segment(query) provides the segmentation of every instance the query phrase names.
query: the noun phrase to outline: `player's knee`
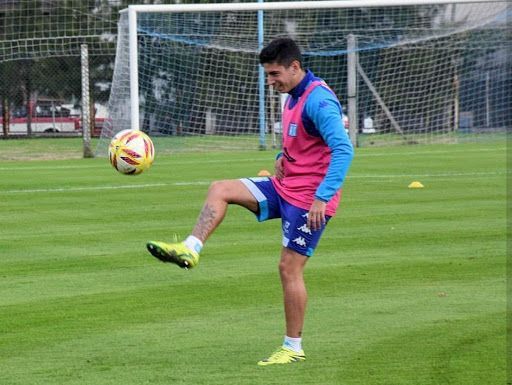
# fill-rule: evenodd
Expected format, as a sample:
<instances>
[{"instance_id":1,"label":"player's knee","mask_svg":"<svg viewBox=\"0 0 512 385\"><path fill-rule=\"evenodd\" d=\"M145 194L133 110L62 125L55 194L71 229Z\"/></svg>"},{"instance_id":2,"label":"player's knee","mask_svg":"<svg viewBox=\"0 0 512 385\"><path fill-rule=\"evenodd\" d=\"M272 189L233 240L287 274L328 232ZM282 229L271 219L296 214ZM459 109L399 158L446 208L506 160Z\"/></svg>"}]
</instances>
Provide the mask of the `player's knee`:
<instances>
[{"instance_id":1,"label":"player's knee","mask_svg":"<svg viewBox=\"0 0 512 385\"><path fill-rule=\"evenodd\" d=\"M281 262L279 262L279 275L281 276L281 280L284 281L288 281L292 280L297 277L297 269L296 269L288 263L285 261L281 260Z\"/></svg>"},{"instance_id":2,"label":"player's knee","mask_svg":"<svg viewBox=\"0 0 512 385\"><path fill-rule=\"evenodd\" d=\"M228 185L228 181L227 181L221 180L223 181L215 181L211 183L208 192L208 196L216 198L226 200L228 197L230 190Z\"/></svg>"},{"instance_id":3,"label":"player's knee","mask_svg":"<svg viewBox=\"0 0 512 385\"><path fill-rule=\"evenodd\" d=\"M299 254L291 250L285 249L279 263L279 270L282 281L291 281L297 279L302 279L303 270L307 260L307 257Z\"/></svg>"},{"instance_id":4,"label":"player's knee","mask_svg":"<svg viewBox=\"0 0 512 385\"><path fill-rule=\"evenodd\" d=\"M282 279L286 278L289 274L289 266L287 266L286 262L281 259L278 266L280 275Z\"/></svg>"},{"instance_id":5,"label":"player's knee","mask_svg":"<svg viewBox=\"0 0 512 385\"><path fill-rule=\"evenodd\" d=\"M291 264L285 260L281 260L278 267L279 267L279 272L282 280L285 281L290 281L295 279L301 276L302 272L302 270Z\"/></svg>"}]
</instances>

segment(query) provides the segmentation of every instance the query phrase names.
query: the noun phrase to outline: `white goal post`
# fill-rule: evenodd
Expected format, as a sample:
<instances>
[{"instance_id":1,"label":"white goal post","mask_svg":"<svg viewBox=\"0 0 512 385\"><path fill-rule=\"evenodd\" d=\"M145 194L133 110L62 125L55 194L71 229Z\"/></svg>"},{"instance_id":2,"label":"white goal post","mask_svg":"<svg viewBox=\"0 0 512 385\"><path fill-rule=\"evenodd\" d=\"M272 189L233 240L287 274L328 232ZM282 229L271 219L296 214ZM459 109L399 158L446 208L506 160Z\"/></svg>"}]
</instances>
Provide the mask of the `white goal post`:
<instances>
[{"instance_id":1,"label":"white goal post","mask_svg":"<svg viewBox=\"0 0 512 385\"><path fill-rule=\"evenodd\" d=\"M184 62L181 67L173 61L190 60L208 50L223 50L227 67L253 61L235 58L236 53L257 55L263 41L267 42L276 36L291 35L304 47L306 57L337 59L316 74L327 79L340 75L341 96L347 95L347 72L355 70L358 76L352 96L357 102L349 109L351 137L355 143L363 115L371 114L377 134L388 134L392 138L414 142L415 134L428 134L429 138L440 137L449 132L456 132L461 124L460 107L465 114L462 119L468 125L469 117L478 113L470 110L473 102L461 97L461 89L475 87L481 68L507 67L502 51L507 49L503 20L510 11L510 7L505 0L347 0L343 1L309 1L151 5L132 5L122 11L118 41L118 54L109 106L114 113L110 115L111 127L106 127L105 138L126 127L127 96L116 88L129 86L129 125L134 130L142 129L141 105L148 105L148 98L157 98L150 114L163 116L166 106L180 101L164 102L165 96L174 101L180 91L169 91L173 86L172 82L187 77L186 71L206 71L201 67ZM502 111L509 99L502 90L492 89L486 102L496 102L499 118L488 129L504 130L510 123L510 116ZM219 114L202 104L198 109L206 121L197 135L202 136L212 132L221 135L215 125ZM257 102L250 107L260 112L259 120L264 122L272 102L268 100L264 87L260 87ZM211 26L207 14L228 15L221 23L231 20L234 25L227 27ZM212 92L200 91L213 75L209 74L203 79L194 79L196 83L189 91L211 96ZM242 77L237 84L230 85L237 94L226 98L240 102L245 88ZM254 22L241 16L251 13L266 16L264 25L254 23L254 29L245 29ZM473 67L467 70L463 67L470 61L471 50L488 62L483 67L470 62ZM192 129L182 128L182 120L173 126L173 134L196 135ZM266 147L265 136L271 132L264 123L258 131L260 148ZM162 55L143 59L146 66L161 66L147 70L140 66L141 55ZM355 48L347 48L346 40L350 34L358 40ZM173 57L175 51L166 46L179 44L187 47L179 47L181 58ZM123 110L124 125L116 125L116 112ZM346 68L347 56L355 50L358 56L351 58L353 68ZM424 100L435 98L434 105L424 107L421 97L422 92ZM138 76L145 71L151 71L151 77L142 82ZM200 59L210 61L213 71L219 63L205 55ZM256 68L257 84L265 85L260 72ZM150 118L146 116L146 120L162 125L163 118ZM431 89L418 77L422 74L431 85L439 89ZM412 98L418 98L405 109L396 106L406 102L412 102ZM246 40L251 33L255 43L248 46ZM231 129L225 138L236 136L236 130ZM198 105L195 99L181 109ZM345 109L349 96L340 98ZM369 56L369 69L365 70L366 60L363 55ZM508 83L510 72L502 71ZM146 25L141 26L141 17L146 19ZM141 90L141 85L156 88ZM200 103L207 101L208 96L203 96ZM318 42L313 41L315 36L321 37ZM400 97L402 90L409 95ZM238 33L242 41L235 41ZM330 33L333 37L331 41L326 37ZM341 71L341 57L345 70ZM325 31L312 30L325 27ZM235 24L242 26L235 30ZM184 71L177 75L174 71Z\"/></svg>"}]
</instances>

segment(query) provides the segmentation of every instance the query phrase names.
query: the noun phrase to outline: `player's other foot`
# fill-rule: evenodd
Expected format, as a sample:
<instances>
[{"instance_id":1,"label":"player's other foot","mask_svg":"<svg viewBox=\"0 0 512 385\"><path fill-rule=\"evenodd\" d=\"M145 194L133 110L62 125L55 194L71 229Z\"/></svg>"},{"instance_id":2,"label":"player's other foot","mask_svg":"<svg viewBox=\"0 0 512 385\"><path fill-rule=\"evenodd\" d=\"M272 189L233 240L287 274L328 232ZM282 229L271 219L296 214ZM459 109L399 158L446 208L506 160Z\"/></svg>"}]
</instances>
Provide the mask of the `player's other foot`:
<instances>
[{"instance_id":1,"label":"player's other foot","mask_svg":"<svg viewBox=\"0 0 512 385\"><path fill-rule=\"evenodd\" d=\"M276 364L286 364L296 362L304 361L306 359L303 349L299 352L283 347L278 348L271 356L258 362L258 366L264 366Z\"/></svg>"},{"instance_id":2,"label":"player's other foot","mask_svg":"<svg viewBox=\"0 0 512 385\"><path fill-rule=\"evenodd\" d=\"M149 241L146 245L148 251L156 258L163 262L173 263L182 268L187 268L189 269L195 267L199 262L199 253L189 249L183 242L175 243L168 243L153 241Z\"/></svg>"}]
</instances>

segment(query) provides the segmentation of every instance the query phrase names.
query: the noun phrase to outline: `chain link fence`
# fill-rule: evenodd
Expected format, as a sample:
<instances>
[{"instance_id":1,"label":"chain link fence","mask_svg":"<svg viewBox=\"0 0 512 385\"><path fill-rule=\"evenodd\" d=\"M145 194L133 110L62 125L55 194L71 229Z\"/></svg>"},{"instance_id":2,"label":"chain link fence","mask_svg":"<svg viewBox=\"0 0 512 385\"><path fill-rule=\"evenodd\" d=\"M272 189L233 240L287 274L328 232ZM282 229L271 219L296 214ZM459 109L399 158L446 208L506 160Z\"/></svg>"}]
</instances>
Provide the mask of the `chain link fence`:
<instances>
[{"instance_id":1,"label":"chain link fence","mask_svg":"<svg viewBox=\"0 0 512 385\"><path fill-rule=\"evenodd\" d=\"M106 113L106 106L109 96L115 59L117 30L119 11L132 4L142 4L161 3L161 1L133 0L0 0L0 138L36 136L80 136L82 132L82 103L80 51L82 45L87 44L89 55L91 130L93 136L99 135ZM199 1L179 0L171 3L194 3Z\"/></svg>"}]
</instances>

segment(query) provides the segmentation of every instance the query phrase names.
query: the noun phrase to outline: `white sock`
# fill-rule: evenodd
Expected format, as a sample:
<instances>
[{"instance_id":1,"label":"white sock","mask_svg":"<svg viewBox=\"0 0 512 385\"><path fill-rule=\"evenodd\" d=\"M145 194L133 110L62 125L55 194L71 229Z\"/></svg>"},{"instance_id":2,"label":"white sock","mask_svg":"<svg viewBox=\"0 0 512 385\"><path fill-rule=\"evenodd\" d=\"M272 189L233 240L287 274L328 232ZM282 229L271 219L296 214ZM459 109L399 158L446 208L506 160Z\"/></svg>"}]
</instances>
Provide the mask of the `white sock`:
<instances>
[{"instance_id":1,"label":"white sock","mask_svg":"<svg viewBox=\"0 0 512 385\"><path fill-rule=\"evenodd\" d=\"M198 252L196 253L200 253L203 246L203 243L196 237L192 235L189 235L185 240L184 242L187 247L192 250Z\"/></svg>"},{"instance_id":2,"label":"white sock","mask_svg":"<svg viewBox=\"0 0 512 385\"><path fill-rule=\"evenodd\" d=\"M296 352L301 352L302 348L301 344L302 338L296 338L285 336L283 344L283 347L293 350Z\"/></svg>"}]
</instances>

